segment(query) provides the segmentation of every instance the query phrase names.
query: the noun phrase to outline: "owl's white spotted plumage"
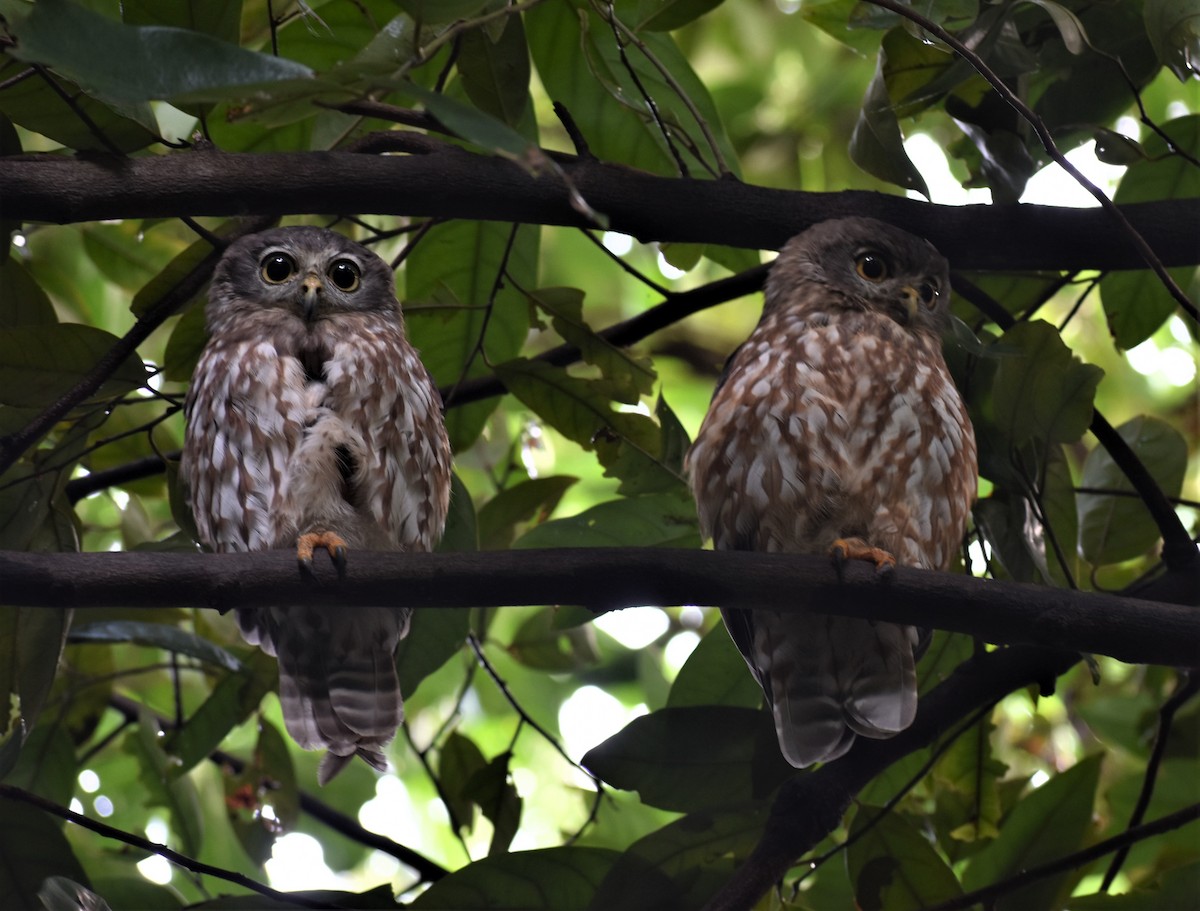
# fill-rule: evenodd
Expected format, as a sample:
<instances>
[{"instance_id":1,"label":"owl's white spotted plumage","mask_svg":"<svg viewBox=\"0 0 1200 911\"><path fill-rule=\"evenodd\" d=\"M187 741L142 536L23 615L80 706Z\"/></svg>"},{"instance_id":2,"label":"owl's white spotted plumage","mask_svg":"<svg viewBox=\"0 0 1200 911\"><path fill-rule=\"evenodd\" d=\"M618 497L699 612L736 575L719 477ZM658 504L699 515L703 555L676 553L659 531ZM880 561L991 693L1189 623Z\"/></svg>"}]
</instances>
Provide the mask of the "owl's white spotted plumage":
<instances>
[{"instance_id":1,"label":"owl's white spotted plumage","mask_svg":"<svg viewBox=\"0 0 1200 911\"><path fill-rule=\"evenodd\" d=\"M762 319L746 343L733 354L686 462L703 532L719 548L825 555L836 547L850 557L938 570L948 568L957 553L977 487L976 446L968 414L944 364L939 335L947 323L950 292L946 262L929 243L872 218L850 218L820 223L789 241L773 265L767 281ZM857 736L887 738L910 726L916 711L916 628L812 613L782 613L765 610L724 610L727 627L768 698L784 756L798 768L843 756Z\"/></svg>"},{"instance_id":2,"label":"owl's white spotted plumage","mask_svg":"<svg viewBox=\"0 0 1200 911\"><path fill-rule=\"evenodd\" d=\"M260 551L316 543L341 559L337 541L353 549L428 551L440 539L448 508L451 457L437 389L407 339L390 268L371 251L333 232L308 226L268 230L233 242L216 267L206 311L209 339L195 370L186 405L187 427L181 471L201 542L216 552ZM393 655L408 626L410 611L396 608L334 608L267 605L237 610L244 637L280 659L280 702L289 734L305 749L328 749L318 777L324 784L356 754L381 770L387 765L383 752L404 717Z\"/></svg>"}]
</instances>

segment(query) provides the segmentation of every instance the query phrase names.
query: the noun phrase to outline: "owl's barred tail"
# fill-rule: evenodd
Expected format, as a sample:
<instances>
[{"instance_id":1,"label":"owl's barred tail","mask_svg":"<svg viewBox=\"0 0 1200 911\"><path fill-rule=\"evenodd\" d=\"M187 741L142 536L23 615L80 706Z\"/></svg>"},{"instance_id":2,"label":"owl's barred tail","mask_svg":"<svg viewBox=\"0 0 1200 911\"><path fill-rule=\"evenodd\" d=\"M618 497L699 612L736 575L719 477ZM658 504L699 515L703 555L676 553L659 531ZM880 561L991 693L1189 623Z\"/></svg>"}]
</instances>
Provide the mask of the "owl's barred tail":
<instances>
[{"instance_id":1,"label":"owl's barred tail","mask_svg":"<svg viewBox=\"0 0 1200 911\"><path fill-rule=\"evenodd\" d=\"M288 734L304 749L328 749L318 769L318 784L325 785L357 755L378 771L386 770L387 758L383 751L403 721L403 704L394 661L395 647L407 628L407 615L390 609L360 608L341 614L321 614L318 608L273 608L239 613L245 637L279 658L279 697Z\"/></svg>"},{"instance_id":2,"label":"owl's barred tail","mask_svg":"<svg viewBox=\"0 0 1200 911\"><path fill-rule=\"evenodd\" d=\"M819 615L789 615L787 635L776 641L770 667L772 710L782 752L791 765L800 768L836 759L849 750L857 735L877 739L888 738L907 728L916 716L917 694L914 653L917 632L911 627L848 618ZM797 622L804 624L804 629L795 628Z\"/></svg>"}]
</instances>

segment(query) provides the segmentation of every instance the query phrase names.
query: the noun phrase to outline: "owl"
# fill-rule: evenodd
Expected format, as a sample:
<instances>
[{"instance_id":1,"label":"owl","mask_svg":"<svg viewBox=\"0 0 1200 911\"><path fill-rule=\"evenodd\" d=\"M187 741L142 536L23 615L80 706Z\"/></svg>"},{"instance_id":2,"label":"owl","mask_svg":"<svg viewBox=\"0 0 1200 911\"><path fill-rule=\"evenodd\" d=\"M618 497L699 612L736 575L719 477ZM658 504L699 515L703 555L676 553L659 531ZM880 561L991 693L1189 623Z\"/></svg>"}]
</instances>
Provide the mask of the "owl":
<instances>
[{"instance_id":1,"label":"owl","mask_svg":"<svg viewBox=\"0 0 1200 911\"><path fill-rule=\"evenodd\" d=\"M883 569L895 565L946 570L957 555L977 486L976 446L970 419L943 360L939 335L949 324L948 264L931 244L888 224L866 218L847 218L819 223L787 242L768 274L762 318L749 338L731 357L686 462L702 531L720 549L831 555L837 560L864 559ZM734 609L722 611L728 630L766 695L784 757L797 769L839 758L859 736L887 739L911 725L918 705L915 666L920 638L915 627L821 614L815 602L800 613Z\"/></svg>"},{"instance_id":2,"label":"owl","mask_svg":"<svg viewBox=\"0 0 1200 911\"><path fill-rule=\"evenodd\" d=\"M451 456L437 389L406 336L390 268L368 249L329 230L291 226L244 237L230 245L216 267L205 314L209 338L195 370L185 406L186 436L180 471L201 542L216 553L295 548L302 570L311 568L315 548L327 551L341 573L348 548L428 552L441 536L448 510ZM278 658L280 700L287 729L301 748L327 750L317 777L324 785L357 754L378 770L387 767L383 751L401 723L404 710L393 656L409 625L410 610L387 607L344 608L266 605L236 610L243 637Z\"/></svg>"}]
</instances>

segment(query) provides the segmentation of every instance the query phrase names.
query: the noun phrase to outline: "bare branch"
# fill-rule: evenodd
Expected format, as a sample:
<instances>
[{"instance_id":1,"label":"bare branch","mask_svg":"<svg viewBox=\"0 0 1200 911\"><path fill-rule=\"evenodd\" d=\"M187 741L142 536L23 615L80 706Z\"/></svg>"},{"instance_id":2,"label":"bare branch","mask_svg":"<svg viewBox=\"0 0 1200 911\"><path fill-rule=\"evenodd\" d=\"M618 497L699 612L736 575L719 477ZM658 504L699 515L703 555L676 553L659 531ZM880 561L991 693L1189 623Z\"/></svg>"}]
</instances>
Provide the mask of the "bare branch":
<instances>
[{"instance_id":1,"label":"bare branch","mask_svg":"<svg viewBox=\"0 0 1200 911\"><path fill-rule=\"evenodd\" d=\"M965 632L994 643L1032 643L1107 655L1126 662L1200 666L1200 612L1191 607L1033 585L972 579L967 576L904 568L879 577L870 567L854 563L844 568L844 584L828 559L816 556L661 548L560 549L424 554L355 552L347 579L339 583L331 566L317 566L315 584L307 583L298 571L292 550L249 554L101 553L64 554L0 552L0 571L6 604L27 606L157 608L172 606L228 608L276 603L404 606L425 608L580 603L598 612L634 606L693 604L751 608L769 604L780 612L805 610L804 604L820 604L822 612Z\"/></svg>"},{"instance_id":2,"label":"bare branch","mask_svg":"<svg viewBox=\"0 0 1200 911\"><path fill-rule=\"evenodd\" d=\"M569 187L549 169L535 176L513 162L447 146L422 155L378 156L346 152L235 154L200 151L126 159L23 155L0 159L6 218L64 223L114 218L338 212L494 220L592 228L591 221L571 206ZM561 170L592 207L609 217L611 229L645 240L718 244L776 250L790 237L819 220L850 215L872 215L927 237L960 269L1023 269L1144 268L1144 263L1125 235L1102 211L1035 206L941 206L863 190L826 194L770 189L737 182L659 177L622 166L577 159L561 161ZM1193 199L1121 206L1122 212L1167 265L1195 264L1200 256L1193 238L1200 235L1200 205Z\"/></svg>"}]
</instances>

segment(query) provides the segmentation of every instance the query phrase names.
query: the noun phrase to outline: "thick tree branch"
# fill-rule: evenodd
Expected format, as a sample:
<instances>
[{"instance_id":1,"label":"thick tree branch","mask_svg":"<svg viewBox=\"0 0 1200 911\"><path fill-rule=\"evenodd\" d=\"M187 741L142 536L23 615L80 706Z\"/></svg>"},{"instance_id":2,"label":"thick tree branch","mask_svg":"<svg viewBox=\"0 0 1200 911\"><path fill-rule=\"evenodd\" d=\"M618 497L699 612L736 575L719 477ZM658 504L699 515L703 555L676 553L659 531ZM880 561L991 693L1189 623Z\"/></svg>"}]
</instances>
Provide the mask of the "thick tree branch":
<instances>
[{"instance_id":1,"label":"thick tree branch","mask_svg":"<svg viewBox=\"0 0 1200 911\"><path fill-rule=\"evenodd\" d=\"M534 176L512 161L448 147L420 155L380 156L343 152L236 154L205 151L122 159L108 157L16 156L0 159L0 186L4 186L4 218L65 223L113 218L352 212L492 220L590 227L571 205L567 185L550 170ZM959 269L1027 269L1142 268L1145 264L1122 230L1102 211L1021 205L949 207L871 192L821 194L769 189L730 180L696 180L660 177L621 166L576 159L561 162L562 172L593 208L609 217L612 229L646 240L711 243L776 250L791 236L816 221L850 214L876 216L928 237ZM1167 265L1193 264L1200 260L1194 238L1200 235L1200 204L1192 199L1122 206L1122 212Z\"/></svg>"},{"instance_id":2,"label":"thick tree branch","mask_svg":"<svg viewBox=\"0 0 1200 911\"><path fill-rule=\"evenodd\" d=\"M830 561L821 557L661 548L563 549L447 554L354 553L347 579L339 584L331 567L318 565L315 585L303 580L291 551L251 554L86 553L66 554L0 552L0 584L6 604L32 606L149 608L183 606L225 609L271 603L414 606L422 608L581 603L598 612L640 605L690 604L803 611L802 604L817 604L824 613L915 624L971 634L994 643L1031 643L1108 655L1127 662L1188 666L1200 665L1200 609L1034 585L979 580L954 574L900 568L881 578L867 565L849 564L841 583Z\"/></svg>"}]
</instances>

